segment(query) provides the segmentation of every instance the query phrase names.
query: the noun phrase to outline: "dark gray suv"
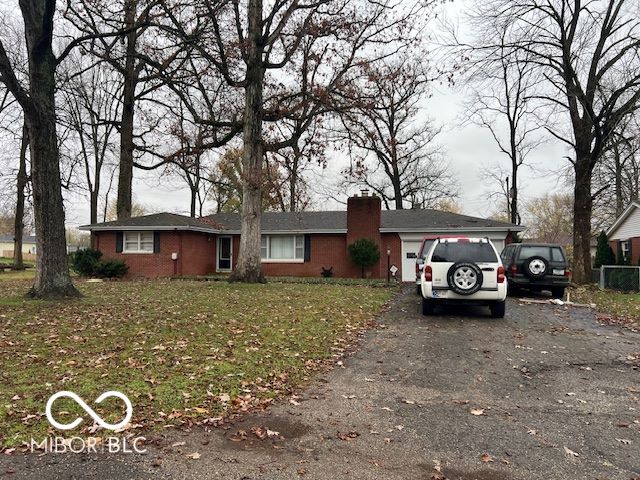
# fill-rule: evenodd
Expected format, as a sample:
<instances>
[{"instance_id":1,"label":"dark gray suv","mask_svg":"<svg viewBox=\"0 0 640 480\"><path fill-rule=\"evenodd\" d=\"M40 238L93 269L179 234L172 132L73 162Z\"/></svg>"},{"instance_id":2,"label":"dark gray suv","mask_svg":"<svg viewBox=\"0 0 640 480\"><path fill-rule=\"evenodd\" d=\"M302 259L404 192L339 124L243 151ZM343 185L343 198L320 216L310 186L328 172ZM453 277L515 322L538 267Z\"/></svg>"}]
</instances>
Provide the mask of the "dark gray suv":
<instances>
[{"instance_id":1,"label":"dark gray suv","mask_svg":"<svg viewBox=\"0 0 640 480\"><path fill-rule=\"evenodd\" d=\"M503 250L501 254L502 261L505 268L509 288L511 292L515 292L521 288L526 288L533 291L539 291L546 290L551 292L554 297L563 298L566 288L570 282L571 272L564 249L559 245L538 243L522 244L508 244Z\"/></svg>"}]
</instances>

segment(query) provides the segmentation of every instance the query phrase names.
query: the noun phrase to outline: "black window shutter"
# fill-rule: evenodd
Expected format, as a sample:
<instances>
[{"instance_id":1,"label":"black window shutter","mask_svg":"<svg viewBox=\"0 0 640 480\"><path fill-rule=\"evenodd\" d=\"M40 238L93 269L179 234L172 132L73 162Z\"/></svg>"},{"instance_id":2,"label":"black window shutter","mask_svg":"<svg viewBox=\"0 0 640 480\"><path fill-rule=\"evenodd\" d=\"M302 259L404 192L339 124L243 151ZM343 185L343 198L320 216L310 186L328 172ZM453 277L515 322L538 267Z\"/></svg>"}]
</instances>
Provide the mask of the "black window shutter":
<instances>
[{"instance_id":1,"label":"black window shutter","mask_svg":"<svg viewBox=\"0 0 640 480\"><path fill-rule=\"evenodd\" d=\"M116 234L116 253L122 253L123 251L123 232L121 231L117 231Z\"/></svg>"},{"instance_id":2,"label":"black window shutter","mask_svg":"<svg viewBox=\"0 0 640 480\"><path fill-rule=\"evenodd\" d=\"M156 231L154 231L154 250L153 248L154 253L159 253L160 251L160 232Z\"/></svg>"},{"instance_id":3,"label":"black window shutter","mask_svg":"<svg viewBox=\"0 0 640 480\"><path fill-rule=\"evenodd\" d=\"M311 235L307 233L304 237L304 262L310 262L311 258Z\"/></svg>"}]
</instances>

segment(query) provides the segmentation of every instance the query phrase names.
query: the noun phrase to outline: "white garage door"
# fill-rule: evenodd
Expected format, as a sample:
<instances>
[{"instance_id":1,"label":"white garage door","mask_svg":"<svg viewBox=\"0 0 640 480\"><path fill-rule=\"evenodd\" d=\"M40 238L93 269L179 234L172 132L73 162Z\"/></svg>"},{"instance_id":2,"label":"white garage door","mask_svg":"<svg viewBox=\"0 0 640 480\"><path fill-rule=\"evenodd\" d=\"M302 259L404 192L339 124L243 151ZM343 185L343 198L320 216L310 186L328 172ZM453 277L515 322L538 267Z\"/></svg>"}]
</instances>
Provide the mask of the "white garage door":
<instances>
[{"instance_id":1,"label":"white garage door","mask_svg":"<svg viewBox=\"0 0 640 480\"><path fill-rule=\"evenodd\" d=\"M415 281L415 261L421 244L421 240L402 240L402 282L411 282Z\"/></svg>"}]
</instances>

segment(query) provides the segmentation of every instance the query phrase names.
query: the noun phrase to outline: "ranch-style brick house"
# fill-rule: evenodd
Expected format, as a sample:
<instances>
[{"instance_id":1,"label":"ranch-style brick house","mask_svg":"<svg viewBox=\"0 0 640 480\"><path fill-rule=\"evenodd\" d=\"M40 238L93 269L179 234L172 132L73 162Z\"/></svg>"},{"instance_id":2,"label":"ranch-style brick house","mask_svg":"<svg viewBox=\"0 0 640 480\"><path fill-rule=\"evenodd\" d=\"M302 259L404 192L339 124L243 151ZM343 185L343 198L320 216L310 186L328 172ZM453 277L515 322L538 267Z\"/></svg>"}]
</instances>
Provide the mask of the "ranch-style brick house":
<instances>
[{"instance_id":1,"label":"ranch-style brick house","mask_svg":"<svg viewBox=\"0 0 640 480\"><path fill-rule=\"evenodd\" d=\"M410 209L382 211L380 198L368 195L364 190L362 195L349 198L346 211L264 212L262 218L262 268L266 276L297 276L320 277L323 268L331 268L335 277L361 277L361 270L350 261L346 247L360 238L371 238L378 244L381 254L380 261L366 271L366 275L375 278L387 278L387 261L398 268L396 275L402 281L415 281L415 258L424 236L456 234L491 238L499 251L511 240L513 232L523 231L522 227L502 222L435 210ZM240 214L222 213L199 218L195 218L169 213L159 213L133 218L84 226L79 229L90 231L94 237L95 247L102 252L103 258L123 260L129 267L129 276L146 277L194 276L229 273L234 268L239 250L240 230Z\"/></svg>"}]
</instances>

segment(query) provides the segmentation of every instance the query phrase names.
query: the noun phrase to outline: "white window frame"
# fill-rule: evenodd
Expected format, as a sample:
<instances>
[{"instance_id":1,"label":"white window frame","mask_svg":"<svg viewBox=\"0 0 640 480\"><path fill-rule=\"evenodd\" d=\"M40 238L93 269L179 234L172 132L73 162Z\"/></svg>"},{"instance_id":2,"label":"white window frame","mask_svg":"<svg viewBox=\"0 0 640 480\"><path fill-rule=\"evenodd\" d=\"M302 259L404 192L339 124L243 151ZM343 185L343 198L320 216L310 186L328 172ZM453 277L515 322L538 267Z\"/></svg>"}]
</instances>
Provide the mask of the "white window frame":
<instances>
[{"instance_id":1,"label":"white window frame","mask_svg":"<svg viewBox=\"0 0 640 480\"><path fill-rule=\"evenodd\" d=\"M154 254L154 231L123 231L123 253L128 254ZM152 241L151 250L142 250L142 234L148 234L151 233ZM130 242L136 240L137 244L136 249L127 249L127 241L128 237Z\"/></svg>"},{"instance_id":2,"label":"white window frame","mask_svg":"<svg viewBox=\"0 0 640 480\"><path fill-rule=\"evenodd\" d=\"M261 240L261 263L304 263L305 251L305 239L304 235L262 235ZM270 242L272 237L277 237L281 238L286 237L294 237L293 248L293 258L279 259L274 259L262 256L264 247L262 242L266 239L266 249L267 255L269 255L270 249ZM302 257L297 259L295 256L297 251L301 244L302 250Z\"/></svg>"},{"instance_id":3,"label":"white window frame","mask_svg":"<svg viewBox=\"0 0 640 480\"><path fill-rule=\"evenodd\" d=\"M629 252L629 241L627 240L625 241L621 241L620 244L621 252L626 256Z\"/></svg>"}]
</instances>

